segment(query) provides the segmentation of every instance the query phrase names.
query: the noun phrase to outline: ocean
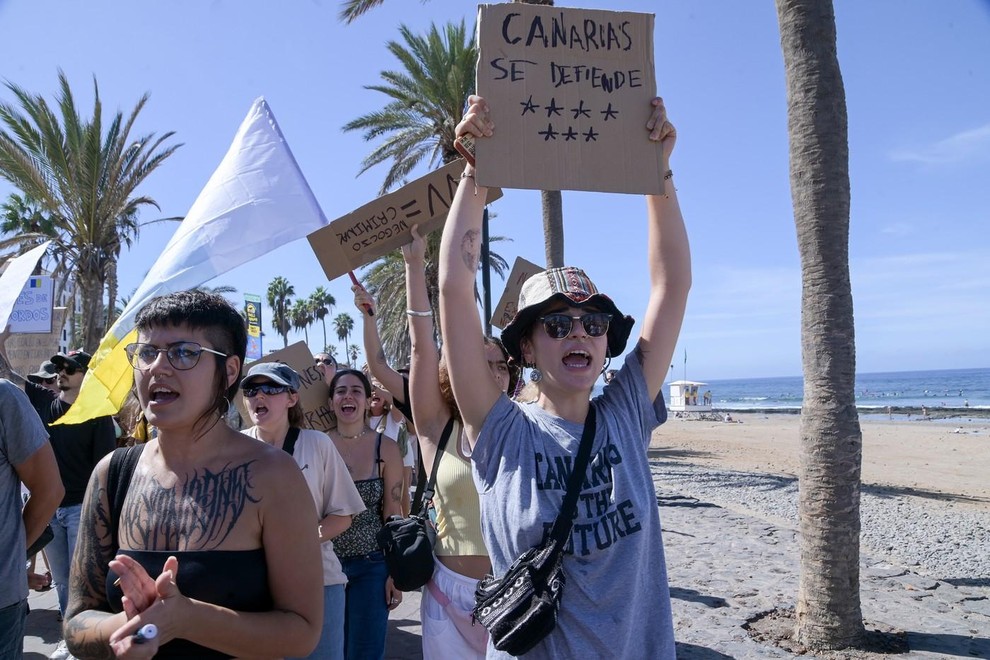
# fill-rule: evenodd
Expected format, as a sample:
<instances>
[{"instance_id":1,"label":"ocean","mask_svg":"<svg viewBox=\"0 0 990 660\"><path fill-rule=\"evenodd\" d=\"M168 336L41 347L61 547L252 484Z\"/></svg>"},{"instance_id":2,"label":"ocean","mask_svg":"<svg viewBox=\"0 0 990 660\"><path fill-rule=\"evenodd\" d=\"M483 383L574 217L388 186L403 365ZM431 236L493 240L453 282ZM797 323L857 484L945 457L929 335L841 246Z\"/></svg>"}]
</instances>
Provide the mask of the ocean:
<instances>
[{"instance_id":1,"label":"ocean","mask_svg":"<svg viewBox=\"0 0 990 660\"><path fill-rule=\"evenodd\" d=\"M934 411L939 408L962 409L966 408L990 410L990 368L892 372L858 374L856 380L856 404L861 409L883 412L888 405L893 408L925 408ZM706 381L705 387L698 388L700 392L711 390L713 407L720 410L741 411L756 409L800 409L802 402L803 378L799 376ZM692 374L689 379L705 380ZM670 393L665 383L665 397Z\"/></svg>"}]
</instances>

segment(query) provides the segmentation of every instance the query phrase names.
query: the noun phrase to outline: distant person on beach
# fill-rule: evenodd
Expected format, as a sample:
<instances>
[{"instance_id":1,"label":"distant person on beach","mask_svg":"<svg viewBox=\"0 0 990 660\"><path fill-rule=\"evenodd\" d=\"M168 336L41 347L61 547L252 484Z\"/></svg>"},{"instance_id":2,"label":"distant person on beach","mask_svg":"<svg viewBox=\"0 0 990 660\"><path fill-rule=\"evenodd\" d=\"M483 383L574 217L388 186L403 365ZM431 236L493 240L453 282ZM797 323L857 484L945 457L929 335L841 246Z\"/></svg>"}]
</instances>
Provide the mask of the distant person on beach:
<instances>
[{"instance_id":1,"label":"distant person on beach","mask_svg":"<svg viewBox=\"0 0 990 660\"><path fill-rule=\"evenodd\" d=\"M136 315L137 341L125 347L134 374L134 389L148 423L158 428L158 436L146 443L122 449L99 462L90 482L74 560L65 629L70 652L81 657L204 658L305 656L315 647L322 627L323 579L315 505L298 466L287 453L228 428L223 419L238 386L248 338L242 316L223 296L197 291L184 291L153 299ZM133 635L146 624L157 625L158 635L142 642Z\"/></svg>"},{"instance_id":2,"label":"distant person on beach","mask_svg":"<svg viewBox=\"0 0 990 660\"><path fill-rule=\"evenodd\" d=\"M481 378L489 361L475 304L475 279L480 261L482 218L488 190L474 181L475 171L469 163L464 170L443 231L439 261L441 326L451 383L471 448L474 480L481 497L482 528L495 576L501 576L520 555L541 544L561 508L567 480L558 469L574 461L591 409L595 410L591 458L562 565L568 581L564 588L556 628L527 654L527 658L597 657L674 659L675 651L672 616L660 524L647 450L653 429L666 420L667 411L661 390L683 319L691 277L689 242L669 171L665 195L647 196L649 300L638 342L602 395L589 399L608 357L623 354L634 323L576 267L556 268L533 275L522 285L516 314L500 336L513 362L528 366L538 394L535 401L525 403L512 401L493 379ZM667 119L663 101L653 98L649 122L628 139L652 140L665 162L674 147L677 132ZM483 139L497 131L482 97L470 96L468 109L454 134ZM507 657L489 644L487 658Z\"/></svg>"}]
</instances>

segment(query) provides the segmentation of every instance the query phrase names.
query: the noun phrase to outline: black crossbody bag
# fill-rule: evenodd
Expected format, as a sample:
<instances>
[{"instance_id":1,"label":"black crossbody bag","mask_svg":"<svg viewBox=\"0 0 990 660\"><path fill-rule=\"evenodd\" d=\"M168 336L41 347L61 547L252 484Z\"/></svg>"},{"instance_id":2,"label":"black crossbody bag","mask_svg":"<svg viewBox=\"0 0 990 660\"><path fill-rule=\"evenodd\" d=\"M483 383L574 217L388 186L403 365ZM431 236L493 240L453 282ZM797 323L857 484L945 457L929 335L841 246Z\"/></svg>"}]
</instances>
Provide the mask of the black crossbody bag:
<instances>
[{"instance_id":1,"label":"black crossbody bag","mask_svg":"<svg viewBox=\"0 0 990 660\"><path fill-rule=\"evenodd\" d=\"M486 627L496 649L516 656L525 654L552 632L556 625L565 577L562 567L563 550L571 530L577 501L588 463L595 432L596 418L594 406L590 405L586 419L580 445L567 484L567 491L550 534L542 544L528 550L515 560L503 576L496 578L490 575L479 582L475 595L474 619Z\"/></svg>"},{"instance_id":2,"label":"black crossbody bag","mask_svg":"<svg viewBox=\"0 0 990 660\"><path fill-rule=\"evenodd\" d=\"M451 417L441 434L428 483L423 488L423 482L419 482L413 499L411 517L391 516L376 534L376 541L384 556L386 565L395 587L401 591L411 591L421 588L431 579L434 569L434 558L433 551L436 540L436 532L428 511L428 504L434 495L434 488L440 461L456 421Z\"/></svg>"}]
</instances>

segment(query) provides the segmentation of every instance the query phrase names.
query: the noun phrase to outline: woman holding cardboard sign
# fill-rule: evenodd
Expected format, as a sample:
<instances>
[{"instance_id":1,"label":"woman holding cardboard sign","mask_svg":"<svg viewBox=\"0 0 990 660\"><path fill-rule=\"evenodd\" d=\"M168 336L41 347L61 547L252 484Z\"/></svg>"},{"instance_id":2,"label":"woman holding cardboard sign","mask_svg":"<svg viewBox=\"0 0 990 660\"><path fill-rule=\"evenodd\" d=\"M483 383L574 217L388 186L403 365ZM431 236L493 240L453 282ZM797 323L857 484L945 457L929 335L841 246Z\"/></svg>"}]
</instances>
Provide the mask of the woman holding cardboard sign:
<instances>
[{"instance_id":1,"label":"woman holding cardboard sign","mask_svg":"<svg viewBox=\"0 0 990 660\"><path fill-rule=\"evenodd\" d=\"M496 577L503 576L520 554L545 543L568 489L568 473L584 437L590 444L590 459L583 478L575 481L579 493L572 525L564 524L562 571L565 577L556 626L526 657L674 658L674 646L671 611L659 518L646 450L652 430L667 418L661 387L679 333L691 280L689 246L675 191L668 182L666 195L647 196L650 296L638 342L602 395L589 400L594 386L608 359L623 353L634 323L577 268L556 268L536 274L523 285L516 314L501 334L512 361L528 366L538 394L534 402L514 403L497 386L475 376L487 365L478 315L464 313L472 308L486 189L478 186L459 186L444 229L440 258L440 311L452 386L472 448L473 473L481 498L482 526ZM653 99L642 139L650 139L669 158L677 136L660 99ZM456 133L484 140L496 131L485 100L474 95ZM474 167L467 166L462 177L474 179ZM491 645L487 657L501 657Z\"/></svg>"}]
</instances>

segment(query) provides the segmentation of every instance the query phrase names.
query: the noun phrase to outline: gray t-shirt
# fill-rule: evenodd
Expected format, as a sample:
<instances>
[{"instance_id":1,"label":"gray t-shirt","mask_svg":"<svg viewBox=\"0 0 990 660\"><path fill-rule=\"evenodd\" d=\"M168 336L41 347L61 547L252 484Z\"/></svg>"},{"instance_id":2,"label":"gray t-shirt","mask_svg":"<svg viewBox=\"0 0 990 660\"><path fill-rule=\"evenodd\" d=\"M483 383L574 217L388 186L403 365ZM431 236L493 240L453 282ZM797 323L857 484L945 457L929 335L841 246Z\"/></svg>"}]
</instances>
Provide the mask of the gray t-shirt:
<instances>
[{"instance_id":1,"label":"gray t-shirt","mask_svg":"<svg viewBox=\"0 0 990 660\"><path fill-rule=\"evenodd\" d=\"M525 657L530 658L573 658L674 659L675 653L671 609L658 508L647 456L651 431L667 418L662 393L649 402L642 370L634 354L629 356L613 381L592 401L598 417L590 461L563 563L566 580L556 629ZM496 575L501 575L521 553L537 544L548 534L562 503L571 466L579 445L583 426L551 415L534 403L518 404L502 395L490 411L482 427L472 458L476 485L480 493L483 533ZM487 658L510 657L489 646Z\"/></svg>"},{"instance_id":2,"label":"gray t-shirt","mask_svg":"<svg viewBox=\"0 0 990 660\"><path fill-rule=\"evenodd\" d=\"M49 439L40 419L24 392L6 379L0 379L0 529L4 530L3 545L0 549L0 609L21 601L27 597L28 591L25 564L26 549L22 513L21 486L15 467L30 458Z\"/></svg>"}]
</instances>

